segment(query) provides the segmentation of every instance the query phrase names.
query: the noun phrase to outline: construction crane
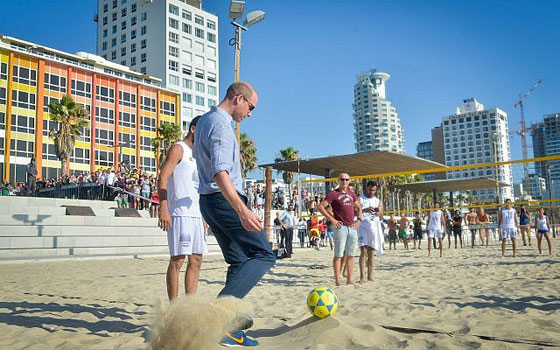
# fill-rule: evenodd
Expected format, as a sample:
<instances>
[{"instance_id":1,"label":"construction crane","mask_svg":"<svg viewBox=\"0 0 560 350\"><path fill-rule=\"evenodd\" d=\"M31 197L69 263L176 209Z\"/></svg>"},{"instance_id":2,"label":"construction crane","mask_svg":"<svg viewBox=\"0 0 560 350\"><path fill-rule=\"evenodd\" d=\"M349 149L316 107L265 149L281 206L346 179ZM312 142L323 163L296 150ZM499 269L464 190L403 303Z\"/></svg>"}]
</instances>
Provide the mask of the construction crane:
<instances>
[{"instance_id":1,"label":"construction crane","mask_svg":"<svg viewBox=\"0 0 560 350\"><path fill-rule=\"evenodd\" d=\"M524 160L528 158L527 149L527 144L526 133L527 131L525 122L524 111L524 102L527 97L542 83L542 79L539 79L528 91L523 94L519 94L519 99L514 105L515 108L519 107L520 109L521 119L520 124L521 128L519 132L522 140L522 146L523 158ZM526 188L526 192L529 196L530 194L529 166L528 163L524 163L524 172Z\"/></svg>"}]
</instances>

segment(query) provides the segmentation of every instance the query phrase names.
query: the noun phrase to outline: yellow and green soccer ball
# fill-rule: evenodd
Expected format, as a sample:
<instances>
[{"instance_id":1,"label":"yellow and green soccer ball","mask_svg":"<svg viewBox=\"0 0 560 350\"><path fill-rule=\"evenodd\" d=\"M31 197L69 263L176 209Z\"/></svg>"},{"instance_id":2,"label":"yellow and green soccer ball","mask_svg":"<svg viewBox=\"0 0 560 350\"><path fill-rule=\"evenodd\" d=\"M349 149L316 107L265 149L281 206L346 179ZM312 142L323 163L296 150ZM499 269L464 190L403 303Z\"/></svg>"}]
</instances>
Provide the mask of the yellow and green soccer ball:
<instances>
[{"instance_id":1,"label":"yellow and green soccer ball","mask_svg":"<svg viewBox=\"0 0 560 350\"><path fill-rule=\"evenodd\" d=\"M311 314L321 319L329 316L334 314L338 306L338 299L336 295L332 289L327 287L317 287L310 292L307 298L307 302L308 308Z\"/></svg>"}]
</instances>

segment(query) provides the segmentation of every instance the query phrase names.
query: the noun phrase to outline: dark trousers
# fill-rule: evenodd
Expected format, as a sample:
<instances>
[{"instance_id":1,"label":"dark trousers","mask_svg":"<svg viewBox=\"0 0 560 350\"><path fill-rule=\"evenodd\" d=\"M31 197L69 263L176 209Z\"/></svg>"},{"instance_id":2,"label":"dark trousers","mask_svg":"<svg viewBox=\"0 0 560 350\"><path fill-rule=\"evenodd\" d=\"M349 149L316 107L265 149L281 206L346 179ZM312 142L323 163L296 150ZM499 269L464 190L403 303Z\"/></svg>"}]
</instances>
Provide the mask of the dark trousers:
<instances>
[{"instance_id":1,"label":"dark trousers","mask_svg":"<svg viewBox=\"0 0 560 350\"><path fill-rule=\"evenodd\" d=\"M280 234L280 247L285 248L286 248L286 229L281 229Z\"/></svg>"},{"instance_id":2,"label":"dark trousers","mask_svg":"<svg viewBox=\"0 0 560 350\"><path fill-rule=\"evenodd\" d=\"M286 228L285 231L285 245L286 251L289 257L293 252L293 230L295 229L291 228Z\"/></svg>"},{"instance_id":3,"label":"dark trousers","mask_svg":"<svg viewBox=\"0 0 560 350\"><path fill-rule=\"evenodd\" d=\"M307 234L307 233L306 229L299 229L298 232L298 234L300 242L300 246L303 248L305 244L305 238Z\"/></svg>"},{"instance_id":4,"label":"dark trousers","mask_svg":"<svg viewBox=\"0 0 560 350\"><path fill-rule=\"evenodd\" d=\"M225 261L229 264L225 286L219 294L220 296L229 295L242 298L249 292L275 263L276 258L267 239L265 232L248 232L242 225L238 215L220 192L200 196L200 209L205 220L212 230L224 256ZM246 203L245 197L239 197Z\"/></svg>"}]
</instances>

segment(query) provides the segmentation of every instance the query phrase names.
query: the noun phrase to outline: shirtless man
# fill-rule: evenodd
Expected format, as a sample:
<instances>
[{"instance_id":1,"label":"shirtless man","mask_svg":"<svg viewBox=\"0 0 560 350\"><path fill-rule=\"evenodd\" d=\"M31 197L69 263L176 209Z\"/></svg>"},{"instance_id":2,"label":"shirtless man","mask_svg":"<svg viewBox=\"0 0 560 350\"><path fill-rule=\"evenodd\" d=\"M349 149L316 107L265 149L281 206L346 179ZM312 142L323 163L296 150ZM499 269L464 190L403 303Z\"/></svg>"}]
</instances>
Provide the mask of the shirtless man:
<instances>
[{"instance_id":1,"label":"shirtless man","mask_svg":"<svg viewBox=\"0 0 560 350\"><path fill-rule=\"evenodd\" d=\"M399 224L399 239L402 239L404 246L407 250L409 249L408 244L408 233L407 229L409 224L409 220L405 217L405 212L402 212L401 219L400 217Z\"/></svg>"},{"instance_id":2,"label":"shirtless man","mask_svg":"<svg viewBox=\"0 0 560 350\"><path fill-rule=\"evenodd\" d=\"M397 221L394 216L394 214L390 214L390 220L388 221L389 237L389 250L391 250L391 244L395 245L394 246L395 251L396 249L397 235Z\"/></svg>"},{"instance_id":3,"label":"shirtless man","mask_svg":"<svg viewBox=\"0 0 560 350\"><path fill-rule=\"evenodd\" d=\"M469 226L469 227L471 234L471 241L473 249L474 247L477 230L470 227L473 225L477 224L477 214L474 209L475 208L469 208L469 213L465 215L465 220Z\"/></svg>"},{"instance_id":4,"label":"shirtless man","mask_svg":"<svg viewBox=\"0 0 560 350\"><path fill-rule=\"evenodd\" d=\"M484 208L480 208L479 211L477 218L477 224L479 224L485 226L489 224L490 222L489 216L485 213ZM479 229L479 234L482 244L484 244L483 233L484 230L484 235L486 239L485 244L486 247L488 247L490 230L487 228L482 228L484 229Z\"/></svg>"}]
</instances>

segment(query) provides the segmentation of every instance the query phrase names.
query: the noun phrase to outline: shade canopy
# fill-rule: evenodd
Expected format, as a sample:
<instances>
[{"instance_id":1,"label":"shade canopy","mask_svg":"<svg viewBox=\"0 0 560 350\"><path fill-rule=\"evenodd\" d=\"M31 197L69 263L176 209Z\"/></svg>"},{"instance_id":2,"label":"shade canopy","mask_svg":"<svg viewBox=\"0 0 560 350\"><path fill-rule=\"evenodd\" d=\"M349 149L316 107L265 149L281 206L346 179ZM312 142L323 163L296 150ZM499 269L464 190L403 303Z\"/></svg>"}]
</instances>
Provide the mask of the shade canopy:
<instances>
[{"instance_id":1,"label":"shade canopy","mask_svg":"<svg viewBox=\"0 0 560 350\"><path fill-rule=\"evenodd\" d=\"M495 188L497 184L500 187L506 187L510 185L508 183L500 182L496 183L495 179L485 178L470 178L468 179L457 179L437 180L403 184L395 185L394 188L404 190L408 190L412 192L423 193L432 192L434 189L438 192L463 191L484 189Z\"/></svg>"},{"instance_id":2,"label":"shade canopy","mask_svg":"<svg viewBox=\"0 0 560 350\"><path fill-rule=\"evenodd\" d=\"M383 151L381 152L367 152L345 155L333 156L309 159L304 159L297 161L290 161L258 165L262 167L270 166L274 169L281 171L285 171L298 172L320 176L335 177L340 173L345 172L352 176L356 176L397 172L403 171L433 169L434 168L448 168L445 165L420 158L393 152Z\"/></svg>"}]
</instances>

